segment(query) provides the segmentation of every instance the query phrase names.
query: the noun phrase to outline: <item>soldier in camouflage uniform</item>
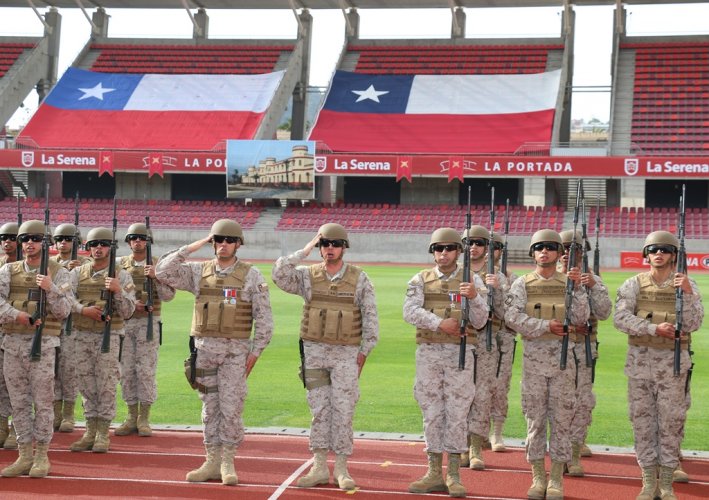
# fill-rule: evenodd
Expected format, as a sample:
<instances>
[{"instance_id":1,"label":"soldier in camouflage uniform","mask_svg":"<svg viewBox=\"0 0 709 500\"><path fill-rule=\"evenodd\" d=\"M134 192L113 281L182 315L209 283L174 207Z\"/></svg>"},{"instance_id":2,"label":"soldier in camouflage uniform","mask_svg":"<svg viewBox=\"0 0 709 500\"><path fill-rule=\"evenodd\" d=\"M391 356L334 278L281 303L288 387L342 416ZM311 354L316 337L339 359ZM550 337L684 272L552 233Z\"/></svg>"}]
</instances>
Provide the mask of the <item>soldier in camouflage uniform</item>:
<instances>
[{"instance_id":1,"label":"soldier in camouflage uniform","mask_svg":"<svg viewBox=\"0 0 709 500\"><path fill-rule=\"evenodd\" d=\"M136 223L129 226L125 239L132 251L131 255L121 257L116 265L130 273L136 287L136 308L132 317L126 320L121 363L121 384L122 396L128 408L128 413L125 420L113 433L118 436L129 435L136 432L141 436L147 437L152 435L149 419L150 409L157 398L157 389L156 374L160 341L159 332L161 302L174 299L175 290L155 279L155 265L158 259L152 256L152 263L146 264L148 238L153 239L144 223ZM147 340L148 311L146 309L146 279L153 279L152 339Z\"/></svg>"},{"instance_id":2,"label":"soldier in camouflage uniform","mask_svg":"<svg viewBox=\"0 0 709 500\"><path fill-rule=\"evenodd\" d=\"M197 352L193 384L202 402L202 417L206 458L202 466L186 475L186 481L195 482L219 479L226 485L236 485L239 480L233 465L236 449L244 439L242 413L247 392L247 378L262 352L270 341L273 331L273 322L268 287L262 274L257 268L237 258L236 252L245 242L241 225L229 218L215 221L208 236L165 255L156 266L156 278L167 286L191 292L196 296L191 332ZM215 259L203 262L185 262L190 255L209 243L214 247Z\"/></svg>"},{"instance_id":3,"label":"soldier in camouflage uniform","mask_svg":"<svg viewBox=\"0 0 709 500\"><path fill-rule=\"evenodd\" d=\"M493 288L492 345L493 349L486 351L486 337L487 325L475 332L475 340L470 342L474 347L474 378L475 394L468 418L468 435L469 453L462 456L462 463L475 470L485 470L482 452L483 442L487 439L489 432L493 389L496 384L497 369L499 356L498 351L497 338L504 315L504 291L507 287L506 277L499 272L488 274L488 263L487 254L490 237L489 231L482 226L474 225L470 230L468 237L470 248L470 270L481 278L483 286L476 291L488 303L488 286Z\"/></svg>"},{"instance_id":4,"label":"soldier in camouflage uniform","mask_svg":"<svg viewBox=\"0 0 709 500\"><path fill-rule=\"evenodd\" d=\"M76 397L78 393L78 386L76 372L77 362L74 357L75 349L75 336L71 335L71 331L66 329L66 322L59 340L61 344L58 359L58 370L54 385L54 421L53 426L55 431L66 432L73 432L75 422L74 411ZM53 237L58 253L50 258L69 270L81 265L90 259L79 255L76 260L72 260L72 251L75 237L81 239L75 224L65 223L57 226L54 231Z\"/></svg>"},{"instance_id":5,"label":"soldier in camouflage uniform","mask_svg":"<svg viewBox=\"0 0 709 500\"><path fill-rule=\"evenodd\" d=\"M13 426L7 422L11 414L11 409L10 400L2 369L4 352L0 349L0 445L7 449L17 449L17 445L16 434ZM4 255L0 256L0 267L7 263L15 262L17 259L17 239L18 225L15 223L6 223L0 229L0 242ZM2 324L0 324L0 346L4 334Z\"/></svg>"},{"instance_id":6,"label":"soldier in camouflage uniform","mask_svg":"<svg viewBox=\"0 0 709 500\"><path fill-rule=\"evenodd\" d=\"M286 292L299 295L305 300L300 335L304 352L302 362L308 403L313 417L310 435L310 448L314 456L314 463L309 472L298 480L297 486L308 487L329 483L330 477L327 461L328 450L332 450L336 456L333 477L342 490L353 490L356 486L347 469L347 459L353 452L353 432L352 421L359 394L358 378L368 356L377 343L379 326L373 285L364 271L358 267L345 263L343 259L349 240L345 227L330 222L320 227L318 233L303 249L277 260L273 267L272 276L276 285ZM299 266L315 247L319 248L322 263L309 266Z\"/></svg>"},{"instance_id":7,"label":"soldier in camouflage uniform","mask_svg":"<svg viewBox=\"0 0 709 500\"><path fill-rule=\"evenodd\" d=\"M576 372L573 366L561 370L560 361L566 311L566 293L568 280L573 281L570 320L571 325L584 324L589 315L588 295L580 284L581 274L578 268L574 267L565 275L556 270L557 263L563 252L562 240L559 234L553 230L545 229L536 232L531 239L529 254L535 261L535 271L518 279L512 284L506 302L505 322L522 336L524 345L521 404L527 423L527 460L532 465L533 483L527 493L528 499L539 499L558 500L563 498L563 472L565 464L571 460L570 430L574 412L575 391L574 382ZM547 485L544 459L547 447L547 426L552 430L549 437L549 451L552 462L550 479ZM573 343L569 342L567 353L568 359L573 360Z\"/></svg>"},{"instance_id":8,"label":"soldier in camouflage uniform","mask_svg":"<svg viewBox=\"0 0 709 500\"><path fill-rule=\"evenodd\" d=\"M124 320L133 314L135 307L134 285L129 272L116 268L116 276L108 276L114 232L106 228L99 227L88 231L86 246L91 252L91 260L71 270L72 286L75 295L72 318L73 326L72 336L75 336L75 358L77 362L77 377L82 395L86 429L81 439L71 444L70 451L92 451L96 453L106 453L110 448L109 428L116 411L116 396L120 370L119 359L120 339L124 334ZM110 337L109 352L101 353L104 328L109 318L104 316L107 291L113 294L113 313L110 317Z\"/></svg>"},{"instance_id":9,"label":"soldier in camouflage uniform","mask_svg":"<svg viewBox=\"0 0 709 500\"><path fill-rule=\"evenodd\" d=\"M508 411L509 400L508 396L509 392L516 346L516 332L512 331L503 320L500 330L496 334L497 351L498 355L495 380L491 389L492 393L491 404L491 428L490 438L492 452L504 452L506 448L502 434ZM501 271L500 262L504 245L503 237L498 233L494 233L494 254L496 270ZM504 290L505 298L511 286L518 276L507 268L506 285Z\"/></svg>"},{"instance_id":10,"label":"soldier in camouflage uniform","mask_svg":"<svg viewBox=\"0 0 709 500\"><path fill-rule=\"evenodd\" d=\"M653 500L658 487L662 500L675 500L672 484L673 472L678 465L683 426L686 418L685 386L691 361L688 351L691 333L700 328L704 313L700 294L695 282L686 275L675 272L679 240L668 231L655 231L646 237L642 255L650 261L651 270L626 280L618 289L613 323L617 329L628 335L628 349L624 373L628 378L629 415L633 426L637 461L642 470L643 487L636 500ZM682 289L683 295L680 371L679 376L673 375L675 325L676 321L676 289Z\"/></svg>"},{"instance_id":11,"label":"soldier in camouflage uniform","mask_svg":"<svg viewBox=\"0 0 709 500\"><path fill-rule=\"evenodd\" d=\"M467 346L465 369L459 369L459 362L462 316L462 296L467 299L469 308L465 335L474 336L475 330L483 328L489 315L486 300L476 292L485 286L479 276L471 273L472 283L463 281L463 270L457 261L463 250L460 235L453 228L440 228L432 233L429 248L435 262L435 267L419 272L409 281L403 311L404 320L416 327L416 373L414 395L422 411L428 463L428 470L423 477L409 485L409 493L424 493L446 490L451 497L465 497L466 491L460 480L459 470L461 454L467 451L467 418L475 393L473 377L474 365L473 357L474 347ZM443 452L448 452L448 465L445 480L442 473Z\"/></svg>"},{"instance_id":12,"label":"soldier in camouflage uniform","mask_svg":"<svg viewBox=\"0 0 709 500\"><path fill-rule=\"evenodd\" d=\"M45 477L49 472L50 466L47 453L52 436L52 409L55 356L63 319L69 314L71 307L69 275L60 265L50 261L46 275L38 274L42 255L42 242L45 231L44 222L37 220L28 220L21 225L18 232L25 259L4 265L0 270L0 318L5 334L2 345L4 352L3 368L11 402L20 455L15 462L2 470L2 477L14 477L28 473L32 477ZM39 360L31 360L32 343L38 322L43 322ZM46 292L46 318L32 318L39 306L40 288ZM33 457L33 442L37 444Z\"/></svg>"}]
</instances>

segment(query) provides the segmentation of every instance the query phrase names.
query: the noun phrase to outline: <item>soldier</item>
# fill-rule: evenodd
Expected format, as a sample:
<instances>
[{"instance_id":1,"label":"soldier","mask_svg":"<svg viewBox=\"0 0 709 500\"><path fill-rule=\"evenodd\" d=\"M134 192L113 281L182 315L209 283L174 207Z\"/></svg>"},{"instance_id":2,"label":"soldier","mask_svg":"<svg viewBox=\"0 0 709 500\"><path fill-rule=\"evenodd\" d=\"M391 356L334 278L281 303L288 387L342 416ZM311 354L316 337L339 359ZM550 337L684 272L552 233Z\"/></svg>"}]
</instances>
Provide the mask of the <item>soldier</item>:
<instances>
[{"instance_id":1,"label":"soldier","mask_svg":"<svg viewBox=\"0 0 709 500\"><path fill-rule=\"evenodd\" d=\"M131 274L136 290L136 307L133 316L126 320L121 362L121 386L123 399L128 407L128 413L125 420L113 433L118 436L129 435L136 432L141 436L147 437L152 435L149 419L150 409L157 398L157 389L156 374L160 341L159 337L161 302L172 300L175 294L175 290L155 279L155 265L158 259L152 256L152 263L146 264L148 237L152 241L152 237L144 223L136 223L129 226L125 239L132 251L131 255L121 257L116 265ZM146 308L146 279L153 279L152 327L153 335L151 339L147 339L148 323L148 312Z\"/></svg>"},{"instance_id":2,"label":"soldier","mask_svg":"<svg viewBox=\"0 0 709 500\"><path fill-rule=\"evenodd\" d=\"M206 458L202 466L186 475L186 481L199 482L221 478L224 485L237 485L238 477L234 468L234 458L236 449L244 439L242 413L247 391L246 380L262 352L270 341L273 331L272 313L267 283L259 270L251 265L238 259L236 253L245 242L241 225L233 220L221 219L213 223L208 236L165 255L156 266L156 278L166 285L194 293L195 303L191 332L196 348L196 359L190 369L193 387L198 390L202 405L202 417ZM185 262L190 255L211 242L216 258L203 262ZM252 329L255 333L250 341Z\"/></svg>"},{"instance_id":3,"label":"soldier","mask_svg":"<svg viewBox=\"0 0 709 500\"><path fill-rule=\"evenodd\" d=\"M429 248L436 266L420 272L409 281L403 311L404 320L416 327L416 373L414 395L422 411L428 463L428 470L424 476L409 485L409 493L424 493L446 490L451 497L465 497L466 491L460 480L459 470L461 454L467 450L467 416L475 394L473 378L474 363L472 359L473 347L468 347L464 369L459 369L459 362L462 318L461 297L467 297L469 307L465 334L473 337L476 329L484 328L488 314L487 302L476 292L484 286L479 276L472 274L472 283L463 281L463 270L457 261L462 252L461 237L453 228L440 228L432 233ZM445 481L442 472L443 451L448 453L448 465Z\"/></svg>"},{"instance_id":4,"label":"soldier","mask_svg":"<svg viewBox=\"0 0 709 500\"><path fill-rule=\"evenodd\" d=\"M0 445L7 449L17 449L17 441L14 426L10 423L8 423L11 412L10 398L9 397L2 368L3 364L3 352L0 348ZM15 262L17 259L17 239L18 225L15 223L7 223L0 227L0 244L4 253L0 258L0 267L7 263ZM4 333L2 325L0 325L0 346Z\"/></svg>"},{"instance_id":5,"label":"soldier","mask_svg":"<svg viewBox=\"0 0 709 500\"><path fill-rule=\"evenodd\" d=\"M569 334L569 341L574 343L573 356L577 372L576 377L576 400L571 429L572 459L567 465L568 476L583 477L584 472L580 459L582 446L585 442L592 419L592 412L595 407L596 399L593 390L593 381L596 361L598 357L597 346L598 320L607 320L611 313L612 305L608 290L600 277L589 271L581 273L581 283L587 291L590 310L590 316L587 323L575 325L575 332ZM574 230L568 230L560 233L565 252L561 259L561 272L566 273L568 269L568 261L573 238L576 248L575 252L576 262L574 267L582 267L584 252L591 250L589 242L585 242L586 248L584 248L582 233L578 231L574 234ZM584 336L590 335L591 357L593 361L591 366L586 366L586 346ZM587 331L587 325L591 325L591 331Z\"/></svg>"},{"instance_id":6,"label":"soldier","mask_svg":"<svg viewBox=\"0 0 709 500\"><path fill-rule=\"evenodd\" d=\"M301 250L277 260L273 267L272 276L276 285L288 293L300 295L305 300L300 335L303 352L301 360L301 377L307 390L307 400L313 417L310 435L310 448L314 456L314 463L309 472L298 480L298 487L309 487L329 483L330 475L327 463L327 454L330 449L336 454L333 476L342 490L354 490L355 484L347 469L347 459L353 450L353 432L352 421L356 403L359 398L358 378L369 354L378 341L378 320L374 289L366 273L358 267L344 262L343 257L350 245L346 229L339 224L329 223L321 226L313 239ZM317 246L323 262L309 266L298 266Z\"/></svg>"},{"instance_id":7,"label":"soldier","mask_svg":"<svg viewBox=\"0 0 709 500\"><path fill-rule=\"evenodd\" d=\"M555 269L563 250L562 241L558 233L549 229L542 229L532 236L528 254L535 259L535 270L512 283L506 302L505 322L523 337L522 409L527 421L526 458L532 466L533 483L527 493L529 499L557 500L563 498L563 472L565 464L571 460L570 428L574 410L574 384L575 372L574 368L560 369L562 341L566 334L564 326L566 312L568 280L572 282L569 318L572 325L584 324L589 315L588 299L584 288L580 286L580 271L575 266L565 275ZM544 457L547 449L547 426L550 426L549 449L552 462L549 482L547 486ZM567 356L573 356L573 343L568 344Z\"/></svg>"},{"instance_id":8,"label":"soldier","mask_svg":"<svg viewBox=\"0 0 709 500\"><path fill-rule=\"evenodd\" d=\"M633 426L637 461L642 470L643 487L637 500L653 500L658 486L661 498L665 500L675 499L672 484L673 472L679 463L680 446L687 409L685 391L690 360L688 348L692 332L700 328L704 312L700 294L695 282L686 275L675 272L679 242L674 235L666 231L654 231L646 237L642 255L649 260L651 269L626 280L618 289L614 317L614 327L628 335L628 349L625 367L628 384L629 415ZM682 289L683 314L682 318L680 376L674 376L674 345L676 317L676 289Z\"/></svg>"},{"instance_id":9,"label":"soldier","mask_svg":"<svg viewBox=\"0 0 709 500\"><path fill-rule=\"evenodd\" d=\"M46 225L40 220L28 220L21 225L18 232L25 259L7 264L0 269L0 320L5 334L2 345L4 352L4 373L12 406L19 450L19 456L15 462L2 470L2 477L14 477L28 473L32 477L45 477L49 473L50 465L47 454L52 435L52 392L55 362L55 353L58 346L62 320L69 314L72 302L68 294L70 288L68 271L50 260L46 276L38 273L42 257L42 244ZM39 360L31 360L30 356L34 335L40 321L43 325ZM41 318L31 316L39 309L40 288L46 292L47 317ZM37 444L33 457L33 442Z\"/></svg>"},{"instance_id":10,"label":"soldier","mask_svg":"<svg viewBox=\"0 0 709 500\"><path fill-rule=\"evenodd\" d=\"M135 307L134 286L130 274L120 268L116 270L115 276L108 276L114 233L106 228L98 227L88 231L86 245L93 259L71 270L72 284L75 295L72 318L78 381L82 396L86 428L81 439L71 444L70 451L92 451L96 453L106 453L110 448L109 428L116 411L116 396L120 367L119 363L120 339L124 334L124 320L133 314ZM109 352L101 352L104 329L110 318L110 342ZM103 315L109 292L113 294L113 314L109 317Z\"/></svg>"},{"instance_id":11,"label":"soldier","mask_svg":"<svg viewBox=\"0 0 709 500\"><path fill-rule=\"evenodd\" d=\"M492 430L490 434L491 447L493 452L502 452L506 450L503 437L503 431L508 411L508 397L517 341L516 334L502 321L500 329L497 333L496 338L498 358L497 357L496 377L492 387L491 410L491 424ZM498 233L493 233L495 267L501 272L500 264L504 243L502 236ZM507 268L505 295L506 296L512 283L517 279L517 275Z\"/></svg>"},{"instance_id":12,"label":"soldier","mask_svg":"<svg viewBox=\"0 0 709 500\"><path fill-rule=\"evenodd\" d=\"M60 337L60 349L58 357L58 373L55 378L54 389L54 419L53 426L55 431L66 432L73 432L75 422L74 411L76 397L78 393L78 387L76 373L76 362L74 358L75 346L74 338L71 331L67 329L65 324ZM65 223L57 226L54 231L53 237L58 253L49 259L57 262L68 270L81 265L87 261L87 257L79 256L73 261L72 252L75 238L78 234L75 224ZM76 244L80 245L81 241Z\"/></svg>"},{"instance_id":13,"label":"soldier","mask_svg":"<svg viewBox=\"0 0 709 500\"><path fill-rule=\"evenodd\" d=\"M493 388L496 384L497 368L499 358L497 340L504 314L504 291L507 287L506 277L499 272L488 274L488 261L487 254L490 238L490 232L482 226L475 225L470 228L468 238L470 253L470 271L480 277L484 285L476 291L488 303L488 286L493 288L493 302L492 337L494 349L487 351L485 338L487 325L476 331L476 338L471 343L474 347L474 377L475 395L468 416L468 442L469 446L468 457L463 454L462 463L475 470L484 470L485 466L482 454L483 443L487 438L489 433Z\"/></svg>"}]
</instances>

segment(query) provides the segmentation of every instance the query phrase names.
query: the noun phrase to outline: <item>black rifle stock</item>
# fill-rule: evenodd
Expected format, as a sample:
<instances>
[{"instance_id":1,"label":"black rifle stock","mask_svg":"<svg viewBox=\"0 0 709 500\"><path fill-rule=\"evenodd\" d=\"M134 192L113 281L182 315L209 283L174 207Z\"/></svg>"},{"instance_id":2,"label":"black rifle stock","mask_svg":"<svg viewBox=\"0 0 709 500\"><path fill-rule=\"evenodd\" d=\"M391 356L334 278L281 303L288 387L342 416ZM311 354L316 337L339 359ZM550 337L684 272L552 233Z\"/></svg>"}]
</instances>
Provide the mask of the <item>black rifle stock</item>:
<instances>
[{"instance_id":1,"label":"black rifle stock","mask_svg":"<svg viewBox=\"0 0 709 500\"><path fill-rule=\"evenodd\" d=\"M147 312L147 325L146 340L149 342L153 340L153 302L154 284L153 279L148 276L145 279L145 292L147 296L145 302L145 308ZM151 247L152 243L152 238L150 228L150 217L146 212L145 223L147 231L146 248L146 265L153 266L152 255L152 251Z\"/></svg>"},{"instance_id":2,"label":"black rifle stock","mask_svg":"<svg viewBox=\"0 0 709 500\"><path fill-rule=\"evenodd\" d=\"M490 217L490 238L488 242L487 257L487 262L488 266L487 270L487 274L492 276L495 272L494 267L494 241L495 209L495 204L494 187L491 187L491 194ZM487 298L488 306L488 318L485 329L485 336L486 350L491 353L492 347L492 333L494 314L494 287L488 283L487 288L488 294Z\"/></svg>"},{"instance_id":3,"label":"black rifle stock","mask_svg":"<svg viewBox=\"0 0 709 500\"><path fill-rule=\"evenodd\" d=\"M472 223L471 204L471 187L468 185L468 192L465 235L463 239L463 271L462 282L471 283L470 266L470 246L469 235ZM466 328L468 323L469 307L469 301L464 295L461 299L461 310L460 333L459 353L458 370L465 370L467 340Z\"/></svg>"},{"instance_id":4,"label":"black rifle stock","mask_svg":"<svg viewBox=\"0 0 709 500\"><path fill-rule=\"evenodd\" d=\"M582 239L581 243L582 247L582 273L587 274L589 271L589 262L587 250L588 241L586 215L585 203L585 199L582 199L582 220L581 224L582 228ZM587 368L593 368L593 358L591 350L591 336L593 329L593 324L590 317L586 321L586 334L584 335L585 353L585 362ZM594 307L590 289L586 286L589 307L592 315ZM575 242L575 233L574 235L574 244Z\"/></svg>"},{"instance_id":5,"label":"black rifle stock","mask_svg":"<svg viewBox=\"0 0 709 500\"><path fill-rule=\"evenodd\" d=\"M509 222L509 197L506 200L506 208L504 220L504 226L505 230L503 247L501 252L500 263L500 271L506 278L507 276L508 250L508 244Z\"/></svg>"},{"instance_id":6,"label":"black rifle stock","mask_svg":"<svg viewBox=\"0 0 709 500\"><path fill-rule=\"evenodd\" d=\"M600 195L598 195L597 202L596 216L595 223L596 221L595 234L596 239L595 242L594 257L593 272L595 275L600 276L600 249L599 245L600 227Z\"/></svg>"},{"instance_id":7,"label":"black rifle stock","mask_svg":"<svg viewBox=\"0 0 709 500\"><path fill-rule=\"evenodd\" d=\"M114 311L114 297L113 292L109 290L105 290L106 300L102 317L105 323L104 324L101 347L101 353L106 353L110 352L110 342L112 318ZM116 278L116 261L117 243L116 239L117 225L117 204L116 198L114 195L113 211L112 234L111 248L109 254L108 276L112 278Z\"/></svg>"},{"instance_id":8,"label":"black rifle stock","mask_svg":"<svg viewBox=\"0 0 709 500\"><path fill-rule=\"evenodd\" d=\"M41 358L41 344L44 325L47 314L47 293L42 287L38 287L37 309L32 319L31 323L36 325L31 345L30 356L30 361L39 361ZM48 274L49 252L51 244L49 205L49 185L46 185L45 200L44 221L45 229L42 244L38 274L45 276Z\"/></svg>"},{"instance_id":9,"label":"black rifle stock","mask_svg":"<svg viewBox=\"0 0 709 500\"><path fill-rule=\"evenodd\" d=\"M681 360L681 337L683 325L683 308L684 304L683 297L683 291L681 287L677 287L675 291L675 301L676 319L674 341L674 349L673 372L674 376L680 376ZM687 273L686 253L685 244L685 201L686 193L685 186L683 183L682 190L682 194L680 198L678 234L679 246L677 254L677 272L683 274Z\"/></svg>"},{"instance_id":10,"label":"black rifle stock","mask_svg":"<svg viewBox=\"0 0 709 500\"><path fill-rule=\"evenodd\" d=\"M560 357L560 369L565 370L567 365L569 334L571 323L571 310L573 302L573 296L574 282L567 278L566 284L565 301L565 315L563 325L564 337L563 335ZM572 267L575 267L576 259L576 253L575 236L578 226L581 192L581 179L578 180L577 187L576 201L573 218L573 236L568 258L567 271L570 271Z\"/></svg>"},{"instance_id":11,"label":"black rifle stock","mask_svg":"<svg viewBox=\"0 0 709 500\"><path fill-rule=\"evenodd\" d=\"M81 242L81 237L79 229L79 194L77 190L75 195L74 218L74 224L76 229L72 243L71 260L74 261L78 258L78 253ZM73 317L70 313L65 322L64 331L64 335L70 336L73 328Z\"/></svg>"},{"instance_id":12,"label":"black rifle stock","mask_svg":"<svg viewBox=\"0 0 709 500\"><path fill-rule=\"evenodd\" d=\"M17 196L17 219L18 229L22 225L23 219L21 208L20 199L19 193ZM16 260L19 261L23 259L23 255L21 243L18 239L16 242Z\"/></svg>"}]
</instances>

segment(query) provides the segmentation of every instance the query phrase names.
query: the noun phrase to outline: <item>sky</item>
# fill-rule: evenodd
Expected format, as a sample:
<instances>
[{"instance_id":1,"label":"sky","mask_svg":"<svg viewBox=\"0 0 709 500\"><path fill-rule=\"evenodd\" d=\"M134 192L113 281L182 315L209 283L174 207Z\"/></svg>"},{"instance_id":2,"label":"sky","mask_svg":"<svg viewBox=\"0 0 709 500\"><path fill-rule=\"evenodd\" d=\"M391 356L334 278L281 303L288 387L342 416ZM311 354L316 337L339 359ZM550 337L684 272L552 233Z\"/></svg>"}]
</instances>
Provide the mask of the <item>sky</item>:
<instances>
[{"instance_id":1,"label":"sky","mask_svg":"<svg viewBox=\"0 0 709 500\"><path fill-rule=\"evenodd\" d=\"M613 17L613 6L574 7L576 15L574 86L572 118L588 121L594 118L604 121L609 120L611 74L610 69ZM561 7L538 8L496 8L466 9L466 34L467 38L554 37L559 35L561 27ZM381 9L377 10L360 10L360 38L446 38L450 36L451 14L450 9L408 9L396 10ZM709 2L698 4L652 5L626 5L628 14L627 27L628 35L647 36L709 34ZM294 12L285 10L209 10L209 38L295 38L297 26ZM170 38L191 38L192 24L185 10L113 9L109 11L109 37ZM312 10L313 32L310 85L324 87L328 85L344 43L345 21L341 10ZM62 25L59 77L74 60L89 38L90 26L80 9L61 9ZM0 36L43 36L43 26L30 8L0 8ZM9 122L10 129L25 124L37 107L37 95L33 92Z\"/></svg>"}]
</instances>

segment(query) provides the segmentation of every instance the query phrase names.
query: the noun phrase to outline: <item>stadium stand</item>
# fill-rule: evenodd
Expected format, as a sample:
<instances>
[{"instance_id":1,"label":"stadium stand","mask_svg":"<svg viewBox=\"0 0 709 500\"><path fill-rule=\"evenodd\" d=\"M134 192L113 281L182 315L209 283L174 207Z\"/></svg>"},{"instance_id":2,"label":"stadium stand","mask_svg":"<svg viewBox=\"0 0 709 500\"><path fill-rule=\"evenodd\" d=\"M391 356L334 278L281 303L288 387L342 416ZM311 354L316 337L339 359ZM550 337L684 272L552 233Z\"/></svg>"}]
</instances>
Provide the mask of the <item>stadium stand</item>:
<instances>
[{"instance_id":1,"label":"stadium stand","mask_svg":"<svg viewBox=\"0 0 709 500\"><path fill-rule=\"evenodd\" d=\"M678 210L674 207L653 208L637 207L601 207L600 211L601 229L601 234L611 237L643 237L652 231L665 230L676 233L678 224ZM709 237L709 212L707 208L688 208L685 214L685 229L687 238L704 239ZM595 228L596 206L590 209L588 233L593 235Z\"/></svg>"},{"instance_id":2,"label":"stadium stand","mask_svg":"<svg viewBox=\"0 0 709 500\"><path fill-rule=\"evenodd\" d=\"M33 48L35 44L28 43L24 43L4 42L0 44L0 78L4 77L5 75L25 51Z\"/></svg>"}]
</instances>

